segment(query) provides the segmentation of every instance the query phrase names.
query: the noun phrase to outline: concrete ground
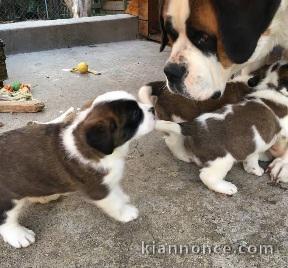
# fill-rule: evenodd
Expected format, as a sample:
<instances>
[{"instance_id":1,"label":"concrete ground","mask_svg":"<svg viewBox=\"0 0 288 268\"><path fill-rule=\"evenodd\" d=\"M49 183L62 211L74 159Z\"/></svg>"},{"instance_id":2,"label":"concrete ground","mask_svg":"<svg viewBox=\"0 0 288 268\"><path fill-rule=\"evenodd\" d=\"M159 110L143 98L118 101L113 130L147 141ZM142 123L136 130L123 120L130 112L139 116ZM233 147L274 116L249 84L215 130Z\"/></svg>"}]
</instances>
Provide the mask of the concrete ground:
<instances>
[{"instance_id":1,"label":"concrete ground","mask_svg":"<svg viewBox=\"0 0 288 268\"><path fill-rule=\"evenodd\" d=\"M35 231L37 235L36 243L25 249L15 250L0 240L0 268L11 267L174 267L287 267L288 240L287 202L288 198L284 188L269 186L267 176L260 178L246 174L239 165L228 174L227 179L237 185L239 191L233 198L209 191L198 179L198 170L194 165L183 163L174 159L165 146L160 134L153 133L131 145L124 182L124 189L131 195L133 203L140 209L140 217L131 223L123 224L113 221L96 208L82 200L75 194L56 202L45 205L30 205L21 218L21 223ZM135 94L143 83L163 78L162 69L169 52L159 53L159 45L144 41L133 41L26 54L18 54L7 58L10 81L18 80L32 84L35 97L46 102L46 110L41 114L0 114L0 119L5 125L0 131L5 131L25 125L28 121L35 120L45 121L57 117L60 111L72 106L79 107L87 100L110 90L126 90ZM92 68L102 72L102 76L81 76L62 71L62 69L72 67L80 61L88 61ZM169 245L178 245L178 253L181 245L190 245L188 254L175 254L175 247L170 247L172 254L168 254ZM266 255L259 252L265 253L265 245L272 245L275 253ZM156 253L152 254L152 245L156 245ZM208 254L213 247L214 253ZM250 253L243 253L249 248Z\"/></svg>"}]
</instances>

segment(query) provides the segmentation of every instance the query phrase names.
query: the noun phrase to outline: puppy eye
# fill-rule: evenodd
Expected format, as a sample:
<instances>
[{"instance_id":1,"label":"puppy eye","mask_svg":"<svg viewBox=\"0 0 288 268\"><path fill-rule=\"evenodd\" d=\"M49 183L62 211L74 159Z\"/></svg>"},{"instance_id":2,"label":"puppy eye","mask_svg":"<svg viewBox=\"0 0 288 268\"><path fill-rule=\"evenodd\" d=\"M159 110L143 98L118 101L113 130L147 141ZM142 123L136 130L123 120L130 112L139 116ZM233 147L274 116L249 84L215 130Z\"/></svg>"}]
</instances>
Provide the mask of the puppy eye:
<instances>
[{"instance_id":1,"label":"puppy eye","mask_svg":"<svg viewBox=\"0 0 288 268\"><path fill-rule=\"evenodd\" d=\"M261 79L262 78L258 75L254 75L256 76L250 78L247 83L249 87L255 87L260 83Z\"/></svg>"}]
</instances>

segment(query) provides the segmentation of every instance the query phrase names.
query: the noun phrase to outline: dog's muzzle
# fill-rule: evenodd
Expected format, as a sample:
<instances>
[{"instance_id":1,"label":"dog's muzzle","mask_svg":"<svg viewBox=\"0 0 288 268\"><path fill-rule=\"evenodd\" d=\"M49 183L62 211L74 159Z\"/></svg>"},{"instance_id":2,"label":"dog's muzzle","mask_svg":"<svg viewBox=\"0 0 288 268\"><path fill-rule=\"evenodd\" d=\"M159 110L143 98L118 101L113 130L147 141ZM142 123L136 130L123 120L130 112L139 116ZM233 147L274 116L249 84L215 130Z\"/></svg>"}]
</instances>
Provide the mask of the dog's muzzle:
<instances>
[{"instance_id":1,"label":"dog's muzzle","mask_svg":"<svg viewBox=\"0 0 288 268\"><path fill-rule=\"evenodd\" d=\"M169 84L169 88L176 93L182 93L181 91L184 80L187 75L187 66L186 68L185 64L167 63L164 69L164 72L167 78Z\"/></svg>"}]
</instances>

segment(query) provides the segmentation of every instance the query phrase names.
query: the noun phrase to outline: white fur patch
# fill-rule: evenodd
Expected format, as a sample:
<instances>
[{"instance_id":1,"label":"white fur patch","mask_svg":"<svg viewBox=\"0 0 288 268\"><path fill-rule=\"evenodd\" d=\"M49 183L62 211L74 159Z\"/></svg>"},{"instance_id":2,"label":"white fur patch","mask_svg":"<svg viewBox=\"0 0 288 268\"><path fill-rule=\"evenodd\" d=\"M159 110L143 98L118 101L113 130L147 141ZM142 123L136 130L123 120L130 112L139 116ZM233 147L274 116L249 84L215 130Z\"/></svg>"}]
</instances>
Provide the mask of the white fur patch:
<instances>
[{"instance_id":1,"label":"white fur patch","mask_svg":"<svg viewBox=\"0 0 288 268\"><path fill-rule=\"evenodd\" d=\"M280 93L273 90L265 89L264 90L260 90L248 95L248 96L265 99L265 100L269 100L271 101L285 106L288 107L288 98L284 96Z\"/></svg>"},{"instance_id":2,"label":"white fur patch","mask_svg":"<svg viewBox=\"0 0 288 268\"><path fill-rule=\"evenodd\" d=\"M208 167L205 167L201 169L200 174L200 178L205 185L210 189L217 192L229 195L233 195L233 194L237 193L237 187L233 184L224 180L224 179L227 174L231 169L232 168L235 161L235 159L229 154L228 153L225 157L221 158L220 157L213 161L210 161Z\"/></svg>"},{"instance_id":3,"label":"white fur patch","mask_svg":"<svg viewBox=\"0 0 288 268\"><path fill-rule=\"evenodd\" d=\"M70 107L67 111L61 114L60 116L53 120L46 122L43 123L38 121L33 121L32 123L44 125L51 124L55 124L62 123L66 121L67 117L72 114L76 112L75 111L74 107Z\"/></svg>"},{"instance_id":4,"label":"white fur patch","mask_svg":"<svg viewBox=\"0 0 288 268\"><path fill-rule=\"evenodd\" d=\"M141 102L145 104L149 104L152 105L153 103L151 99L152 89L152 87L147 85L146 85L144 86L143 86L139 89L138 94L138 98L140 101Z\"/></svg>"},{"instance_id":5,"label":"white fur patch","mask_svg":"<svg viewBox=\"0 0 288 268\"><path fill-rule=\"evenodd\" d=\"M227 105L226 107L225 105L225 110L224 112L220 114L221 113L206 113L202 115L197 118L197 121L204 125L206 125L206 121L209 119L220 120L225 120L226 116L233 113L232 105Z\"/></svg>"},{"instance_id":6,"label":"white fur patch","mask_svg":"<svg viewBox=\"0 0 288 268\"><path fill-rule=\"evenodd\" d=\"M159 120L157 120L155 125L155 129L158 131L160 131L170 133L170 132L173 133L180 135L182 135L181 132L181 126L180 128L179 124L169 121Z\"/></svg>"},{"instance_id":7,"label":"white fur patch","mask_svg":"<svg viewBox=\"0 0 288 268\"><path fill-rule=\"evenodd\" d=\"M253 124L252 129L254 136L255 152L257 153L264 152L272 146L267 145L259 133L256 127ZM274 144L274 142L271 143Z\"/></svg>"},{"instance_id":8,"label":"white fur patch","mask_svg":"<svg viewBox=\"0 0 288 268\"><path fill-rule=\"evenodd\" d=\"M257 176L261 176L264 174L264 170L260 167L258 162L259 160L260 154L261 154L267 151L276 141L277 140L277 136L274 137L268 144L264 141L256 127L253 124L252 129L254 136L255 151L250 155L247 157L243 163L243 166L246 172Z\"/></svg>"},{"instance_id":9,"label":"white fur patch","mask_svg":"<svg viewBox=\"0 0 288 268\"><path fill-rule=\"evenodd\" d=\"M264 173L264 169L262 169L259 165L258 160L259 162L259 154L257 153L255 153L247 157L245 161L243 161L243 165L244 169L247 173L253 174L257 176L262 176Z\"/></svg>"},{"instance_id":10,"label":"white fur patch","mask_svg":"<svg viewBox=\"0 0 288 268\"><path fill-rule=\"evenodd\" d=\"M238 75L233 78L234 79L229 80L229 82L233 82L233 83L237 82L241 82L242 83L247 84L248 80L254 76L246 74L240 74L242 75Z\"/></svg>"},{"instance_id":11,"label":"white fur patch","mask_svg":"<svg viewBox=\"0 0 288 268\"><path fill-rule=\"evenodd\" d=\"M112 102L112 101L124 99L125 100L136 100L134 96L129 93L125 91L110 91L112 92L108 92L97 97L94 101L92 106L96 107L94 106L97 104L103 102Z\"/></svg>"},{"instance_id":12,"label":"white fur patch","mask_svg":"<svg viewBox=\"0 0 288 268\"><path fill-rule=\"evenodd\" d=\"M111 191L107 197L99 201L95 201L94 203L100 208L108 214L108 215L116 220L123 222L128 222L133 220L137 218L138 216L138 212L137 208L129 204L129 198L122 190L120 186L115 185L115 186Z\"/></svg>"},{"instance_id":13,"label":"white fur patch","mask_svg":"<svg viewBox=\"0 0 288 268\"><path fill-rule=\"evenodd\" d=\"M185 162L190 163L192 160L190 156L188 155L184 145L184 141L185 137L183 135L179 135L174 133L170 133L169 135L163 137L167 146L173 155L178 159Z\"/></svg>"},{"instance_id":14,"label":"white fur patch","mask_svg":"<svg viewBox=\"0 0 288 268\"><path fill-rule=\"evenodd\" d=\"M172 17L172 21L173 25L178 32L182 33L186 32L186 22L190 14L190 9L189 0L180 0L182 1L177 0L173 0L169 2L169 4L167 14L167 15Z\"/></svg>"},{"instance_id":15,"label":"white fur patch","mask_svg":"<svg viewBox=\"0 0 288 268\"><path fill-rule=\"evenodd\" d=\"M178 116L173 114L172 117L172 121L176 123L181 123L185 122L185 120Z\"/></svg>"},{"instance_id":16,"label":"white fur patch","mask_svg":"<svg viewBox=\"0 0 288 268\"><path fill-rule=\"evenodd\" d=\"M282 94L287 97L288 97L288 91L286 87L282 87L284 88L280 89L281 94Z\"/></svg>"},{"instance_id":17,"label":"white fur patch","mask_svg":"<svg viewBox=\"0 0 288 268\"><path fill-rule=\"evenodd\" d=\"M271 89L268 84L270 83L278 87L279 81L279 76L277 71L273 71L272 73L271 68L272 70L273 66L272 64L268 70L267 70L265 78L254 88L262 90Z\"/></svg>"},{"instance_id":18,"label":"white fur patch","mask_svg":"<svg viewBox=\"0 0 288 268\"><path fill-rule=\"evenodd\" d=\"M269 165L270 171L271 180L277 182L281 182L288 183L288 154L286 151L286 155L282 158L277 158Z\"/></svg>"},{"instance_id":19,"label":"white fur patch","mask_svg":"<svg viewBox=\"0 0 288 268\"><path fill-rule=\"evenodd\" d=\"M27 247L31 244L35 242L35 234L33 231L26 228L22 226L18 223L18 217L21 209L25 204L25 199L23 199L19 201L15 201L15 207L11 210L6 213L6 217L7 217L4 224L0 225L0 233L4 241L11 245L12 247L16 248Z\"/></svg>"}]
</instances>

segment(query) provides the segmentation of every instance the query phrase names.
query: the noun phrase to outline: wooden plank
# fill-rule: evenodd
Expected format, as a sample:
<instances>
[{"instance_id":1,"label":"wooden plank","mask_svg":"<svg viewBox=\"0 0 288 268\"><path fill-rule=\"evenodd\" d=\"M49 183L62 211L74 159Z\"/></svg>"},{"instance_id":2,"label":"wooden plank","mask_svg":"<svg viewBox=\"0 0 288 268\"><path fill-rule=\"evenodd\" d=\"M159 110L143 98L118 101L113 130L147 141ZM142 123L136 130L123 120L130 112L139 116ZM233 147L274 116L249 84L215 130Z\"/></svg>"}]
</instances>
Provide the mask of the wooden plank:
<instances>
[{"instance_id":1,"label":"wooden plank","mask_svg":"<svg viewBox=\"0 0 288 268\"><path fill-rule=\"evenodd\" d=\"M148 37L149 33L149 24L147 20L139 20L139 34L143 36Z\"/></svg>"},{"instance_id":2,"label":"wooden plank","mask_svg":"<svg viewBox=\"0 0 288 268\"><path fill-rule=\"evenodd\" d=\"M131 15L138 16L139 12L139 1L142 1L140 0L131 0L129 3L129 4L125 12Z\"/></svg>"},{"instance_id":3,"label":"wooden plank","mask_svg":"<svg viewBox=\"0 0 288 268\"><path fill-rule=\"evenodd\" d=\"M139 3L139 19L143 20L147 20L149 19L148 4L149 1L147 0L141 0Z\"/></svg>"},{"instance_id":4,"label":"wooden plank","mask_svg":"<svg viewBox=\"0 0 288 268\"><path fill-rule=\"evenodd\" d=\"M134 15L139 16L139 34L149 39L155 40L159 41L161 36L160 37L159 15L159 2L156 0L131 0L126 11L128 13Z\"/></svg>"},{"instance_id":5,"label":"wooden plank","mask_svg":"<svg viewBox=\"0 0 288 268\"><path fill-rule=\"evenodd\" d=\"M160 33L160 29L159 8L159 1L149 0L149 5L148 9L149 15L149 34L153 34Z\"/></svg>"},{"instance_id":6,"label":"wooden plank","mask_svg":"<svg viewBox=\"0 0 288 268\"><path fill-rule=\"evenodd\" d=\"M39 112L43 110L45 106L44 103L38 100L33 100L29 101L0 101L0 112L3 113L34 113Z\"/></svg>"}]
</instances>

